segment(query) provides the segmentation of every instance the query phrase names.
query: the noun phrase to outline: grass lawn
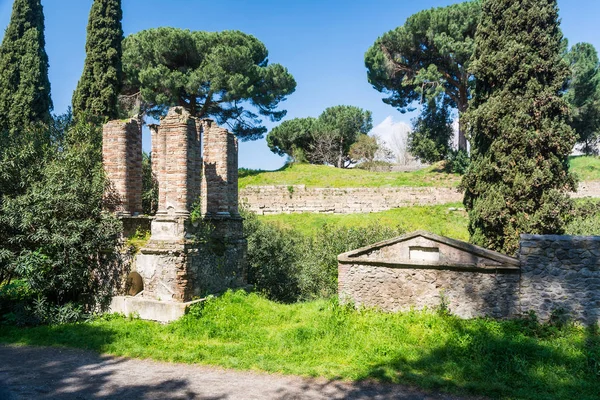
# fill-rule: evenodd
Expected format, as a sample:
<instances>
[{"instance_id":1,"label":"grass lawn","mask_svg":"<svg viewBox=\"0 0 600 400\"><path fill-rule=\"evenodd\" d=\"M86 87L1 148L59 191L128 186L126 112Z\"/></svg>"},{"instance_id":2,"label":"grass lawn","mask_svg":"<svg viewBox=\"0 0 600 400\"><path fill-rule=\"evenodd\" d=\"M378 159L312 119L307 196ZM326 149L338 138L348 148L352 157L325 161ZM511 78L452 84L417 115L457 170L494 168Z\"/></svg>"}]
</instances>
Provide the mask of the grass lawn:
<instances>
[{"instance_id":1,"label":"grass lawn","mask_svg":"<svg viewBox=\"0 0 600 400\"><path fill-rule=\"evenodd\" d=\"M338 305L334 299L287 305L277 304L254 294L228 292L222 297L208 302L203 308L195 308L181 320L168 325L110 316L87 323L29 328L2 326L0 330L0 342L27 345L56 345L82 348L115 355L177 362L215 365L231 368L351 380L374 379L378 381L414 384L424 388L460 393L472 393L503 399L545 399L592 400L600 397L600 337L597 331L570 325L561 328L537 324L534 320L512 321L497 321L484 319L464 320L432 312L414 312L390 314L368 310L358 311Z\"/></svg>"},{"instance_id":2,"label":"grass lawn","mask_svg":"<svg viewBox=\"0 0 600 400\"><path fill-rule=\"evenodd\" d=\"M453 203L444 205L432 206L419 206L398 208L382 212L361 214L316 214L312 213L292 214L284 214L259 216L260 220L296 230L306 235L310 235L318 231L318 228L326 224L347 227L362 227L376 224L395 228L399 226L406 232L411 232L417 230L426 230L433 233L465 241L469 238L467 228L468 218L461 203Z\"/></svg>"},{"instance_id":3,"label":"grass lawn","mask_svg":"<svg viewBox=\"0 0 600 400\"><path fill-rule=\"evenodd\" d=\"M335 188L350 187L391 187L406 186L421 187L425 186L448 187L457 187L460 181L460 176L443 172L439 164L415 172L374 172L358 169L340 169L327 166L303 164L289 164L276 171L266 171L241 169L239 173L239 187L243 188L250 185L256 186L271 185L305 185L309 187L331 187Z\"/></svg>"},{"instance_id":4,"label":"grass lawn","mask_svg":"<svg viewBox=\"0 0 600 400\"><path fill-rule=\"evenodd\" d=\"M457 187L461 179L459 175L445 173L440 163L415 172L374 172L358 169L341 169L325 166L302 164L294 164L286 165L277 171L271 171L240 169L239 174L239 187L271 185L298 185L302 184L308 187L331 187L335 188L352 187L399 187L403 186L422 187ZM578 156L570 158L571 170L576 173L581 181L600 180L600 157Z\"/></svg>"},{"instance_id":5,"label":"grass lawn","mask_svg":"<svg viewBox=\"0 0 600 400\"><path fill-rule=\"evenodd\" d=\"M570 162L571 170L576 173L580 181L585 181L600 180L600 157L582 156L570 157Z\"/></svg>"}]
</instances>

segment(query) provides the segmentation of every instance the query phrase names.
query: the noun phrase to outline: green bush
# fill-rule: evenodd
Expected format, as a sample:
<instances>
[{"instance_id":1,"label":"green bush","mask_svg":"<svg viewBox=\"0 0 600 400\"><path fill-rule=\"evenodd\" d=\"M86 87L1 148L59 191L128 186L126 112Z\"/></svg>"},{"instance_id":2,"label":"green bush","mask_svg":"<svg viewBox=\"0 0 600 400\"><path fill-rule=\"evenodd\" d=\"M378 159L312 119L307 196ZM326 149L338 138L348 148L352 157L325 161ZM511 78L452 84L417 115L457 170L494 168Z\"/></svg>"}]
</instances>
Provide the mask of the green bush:
<instances>
[{"instance_id":1,"label":"green bush","mask_svg":"<svg viewBox=\"0 0 600 400\"><path fill-rule=\"evenodd\" d=\"M256 290L266 295L269 299L288 303L296 301L300 297L299 278L299 265L300 251L303 238L290 230L281 228L260 222L255 214L243 210L242 214L245 219L244 224L244 232L248 242L248 251L247 255L248 267L248 283L255 285Z\"/></svg>"},{"instance_id":2,"label":"green bush","mask_svg":"<svg viewBox=\"0 0 600 400\"><path fill-rule=\"evenodd\" d=\"M445 167L446 172L463 175L465 174L470 164L470 160L469 156L467 152L463 150L450 150L446 158L446 162Z\"/></svg>"},{"instance_id":3,"label":"green bush","mask_svg":"<svg viewBox=\"0 0 600 400\"><path fill-rule=\"evenodd\" d=\"M565 233L569 235L588 236L600 236L600 200L595 200L588 199L577 202L574 211L573 216L566 227Z\"/></svg>"},{"instance_id":4,"label":"green bush","mask_svg":"<svg viewBox=\"0 0 600 400\"><path fill-rule=\"evenodd\" d=\"M255 214L243 210L245 232L248 242L249 283L254 285L258 291L265 294L269 299L288 303L297 301L329 297L337 293L337 255L382 240L396 236L403 231L399 228L393 229L385 226L377 225L355 228L340 227L326 224L311 236L302 235L290 229L259 221Z\"/></svg>"},{"instance_id":5,"label":"green bush","mask_svg":"<svg viewBox=\"0 0 600 400\"><path fill-rule=\"evenodd\" d=\"M337 293L338 277L338 263L337 258L339 254L359 248L383 240L392 238L404 232L399 228L394 229L384 226L374 224L366 227L350 228L324 224L313 236L304 239L304 248L300 253L299 281L301 297L304 300L329 297Z\"/></svg>"},{"instance_id":6,"label":"green bush","mask_svg":"<svg viewBox=\"0 0 600 400\"><path fill-rule=\"evenodd\" d=\"M107 184L102 167L101 136L99 127L82 123L66 129L65 133L47 142L43 160L39 161L43 168L26 170L15 177L28 184L23 190L5 193L0 196L0 221L8 240L0 245L4 257L1 262L27 283L36 301L31 300L24 305L25 314L30 310L31 317L42 323L71 321L83 312L91 312L106 307L118 278L119 261L115 251L122 225L113 214L105 211L106 202L104 196Z\"/></svg>"}]
</instances>

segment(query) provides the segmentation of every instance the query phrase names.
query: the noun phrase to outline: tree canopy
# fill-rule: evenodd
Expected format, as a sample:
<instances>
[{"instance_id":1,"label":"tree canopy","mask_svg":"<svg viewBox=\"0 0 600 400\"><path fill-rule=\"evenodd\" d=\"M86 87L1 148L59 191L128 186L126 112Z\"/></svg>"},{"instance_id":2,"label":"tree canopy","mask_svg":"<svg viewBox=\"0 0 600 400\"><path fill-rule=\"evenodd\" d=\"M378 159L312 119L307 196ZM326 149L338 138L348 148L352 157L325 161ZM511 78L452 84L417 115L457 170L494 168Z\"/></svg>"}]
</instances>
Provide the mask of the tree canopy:
<instances>
[{"instance_id":1,"label":"tree canopy","mask_svg":"<svg viewBox=\"0 0 600 400\"><path fill-rule=\"evenodd\" d=\"M260 139L267 130L262 124L261 116L277 122L286 115L286 111L278 109L279 103L295 90L296 83L292 75L281 64L268 64L268 52L264 44L254 37L239 31L207 32L185 30L165 27L147 30L128 36L123 44L124 93L130 95L140 92L144 105L144 111L154 117L163 115L168 107L175 105L184 106L194 117L213 117L220 124L226 124L242 140Z\"/></svg>"},{"instance_id":2,"label":"tree canopy","mask_svg":"<svg viewBox=\"0 0 600 400\"><path fill-rule=\"evenodd\" d=\"M123 31L121 23L122 17L121 0L94 0L90 13L87 29L86 56L83 73L72 98L73 112L76 116L83 112L90 116L102 119L118 119L118 98L122 83L122 49Z\"/></svg>"},{"instance_id":3,"label":"tree canopy","mask_svg":"<svg viewBox=\"0 0 600 400\"><path fill-rule=\"evenodd\" d=\"M578 142L582 145L582 149L585 154L597 154L597 146L600 139L600 70L598 54L594 46L588 43L577 43L567 54L567 60L571 67L572 76L569 82L566 98L570 105L573 119L571 125L578 137Z\"/></svg>"},{"instance_id":4,"label":"tree canopy","mask_svg":"<svg viewBox=\"0 0 600 400\"><path fill-rule=\"evenodd\" d=\"M318 118L298 118L286 121L273 129L267 136L267 142L271 150L275 153L281 155L287 154L298 161L307 161L314 164L329 164L341 168L349 166L352 161L349 154L350 148L358 139L360 135L366 135L372 128L372 119L371 112L354 106L341 105L327 108Z\"/></svg>"},{"instance_id":5,"label":"tree canopy","mask_svg":"<svg viewBox=\"0 0 600 400\"><path fill-rule=\"evenodd\" d=\"M575 135L568 123L569 108L563 96L563 89L569 75L569 69L561 54L563 37L559 26L556 0L485 0L482 6L482 16L476 38L476 49L471 71L477 77L474 97L467 114L472 154L472 162L462 184L466 189L464 203L469 214L469 228L472 243L514 255L518 250L520 234L556 234L564 231L565 218L572 206L567 192L575 190L575 180L568 170L568 157L575 142Z\"/></svg>"},{"instance_id":6,"label":"tree canopy","mask_svg":"<svg viewBox=\"0 0 600 400\"><path fill-rule=\"evenodd\" d=\"M412 131L408 134L408 149L411 154L418 159L426 163L434 163L443 160L447 155L451 148L451 142L453 134L451 115L447 102L430 99L424 106L423 111L420 116L413 121Z\"/></svg>"},{"instance_id":7,"label":"tree canopy","mask_svg":"<svg viewBox=\"0 0 600 400\"><path fill-rule=\"evenodd\" d=\"M404 25L386 33L375 42L365 55L368 79L375 89L389 95L384 102L405 113L415 101L426 102L444 95L459 112L459 148L466 151L466 140L464 134L464 125L460 121L460 117L467 109L471 92L470 87L472 80L469 67L474 48L474 39L480 14L480 0L475 0L440 8L435 8L419 12L409 17Z\"/></svg>"},{"instance_id":8,"label":"tree canopy","mask_svg":"<svg viewBox=\"0 0 600 400\"><path fill-rule=\"evenodd\" d=\"M0 130L18 131L28 124L39 122L50 122L50 113L53 107L50 95L50 83L48 77L48 57L45 50L44 23L43 7L40 0L14 0L11 19L0 47Z\"/></svg>"}]
</instances>

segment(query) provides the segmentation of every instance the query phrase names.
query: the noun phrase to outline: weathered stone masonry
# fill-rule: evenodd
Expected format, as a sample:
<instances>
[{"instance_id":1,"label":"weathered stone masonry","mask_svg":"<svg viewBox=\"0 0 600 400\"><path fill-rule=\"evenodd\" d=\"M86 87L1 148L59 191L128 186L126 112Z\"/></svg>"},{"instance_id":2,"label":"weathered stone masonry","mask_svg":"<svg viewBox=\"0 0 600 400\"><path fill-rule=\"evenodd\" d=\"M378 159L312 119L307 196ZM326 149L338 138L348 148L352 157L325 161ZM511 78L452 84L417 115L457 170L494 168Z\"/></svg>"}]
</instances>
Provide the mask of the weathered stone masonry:
<instances>
[{"instance_id":1,"label":"weathered stone masonry","mask_svg":"<svg viewBox=\"0 0 600 400\"><path fill-rule=\"evenodd\" d=\"M340 255L338 273L340 298L350 300L360 306L376 307L390 311L427 308L434 309L443 304L454 314L464 318L487 316L502 318L518 317L532 310L543 320L548 320L553 312L564 312L572 319L586 323L600 323L600 237L544 236L522 235L519 258L513 258L462 242L423 232L417 232Z\"/></svg>"},{"instance_id":2,"label":"weathered stone masonry","mask_svg":"<svg viewBox=\"0 0 600 400\"><path fill-rule=\"evenodd\" d=\"M238 212L237 185L237 141L233 134L217 126L213 121L194 119L181 107L171 108L159 125L151 125L152 141L152 169L159 186L159 205L157 213L151 223L151 238L136 257L132 267L136 280L142 283L143 291L137 294L135 301L188 302L197 297L244 285L246 281L246 242L242 234L242 220ZM104 162L109 178L123 200L123 214L141 212L141 130L135 131L126 124L111 121L104 129ZM196 204L200 204L203 218L192 222L189 214ZM124 300L119 298L112 308L123 311ZM201 154L202 138L204 138L204 161ZM139 183L139 208L137 193ZM137 167L139 157L139 175Z\"/></svg>"},{"instance_id":3,"label":"weathered stone masonry","mask_svg":"<svg viewBox=\"0 0 600 400\"><path fill-rule=\"evenodd\" d=\"M303 185L266 185L264 186L247 186L240 191L240 198L248 207L252 211L262 215L292 213L326 213L341 214L378 212L400 207L420 206L444 204L463 201L464 194L456 188L442 187L384 187L370 188L366 187L352 188L314 188ZM573 198L594 197L600 197L600 181L580 182L578 192L570 194Z\"/></svg>"},{"instance_id":4,"label":"weathered stone masonry","mask_svg":"<svg viewBox=\"0 0 600 400\"><path fill-rule=\"evenodd\" d=\"M543 319L548 319L554 310L562 310L569 316L577 320L588 323L593 322L600 322L600 237L522 235L520 245L521 278L520 285L520 299L521 313L532 309Z\"/></svg>"}]
</instances>

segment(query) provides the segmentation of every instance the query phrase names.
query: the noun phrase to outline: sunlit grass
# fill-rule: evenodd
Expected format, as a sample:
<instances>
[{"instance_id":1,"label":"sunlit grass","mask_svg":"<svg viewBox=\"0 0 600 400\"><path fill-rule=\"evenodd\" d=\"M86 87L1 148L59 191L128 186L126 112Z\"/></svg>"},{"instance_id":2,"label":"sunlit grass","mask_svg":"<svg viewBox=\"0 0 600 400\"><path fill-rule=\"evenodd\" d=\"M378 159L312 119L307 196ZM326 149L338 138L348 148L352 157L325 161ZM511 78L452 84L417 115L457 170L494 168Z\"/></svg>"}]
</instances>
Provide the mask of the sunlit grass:
<instances>
[{"instance_id":1,"label":"sunlit grass","mask_svg":"<svg viewBox=\"0 0 600 400\"><path fill-rule=\"evenodd\" d=\"M579 156L575 157L570 157L570 163L571 171L575 173L581 181L585 181L600 180L600 157L586 156Z\"/></svg>"},{"instance_id":2,"label":"sunlit grass","mask_svg":"<svg viewBox=\"0 0 600 400\"><path fill-rule=\"evenodd\" d=\"M311 213L270 215L258 217L264 221L296 230L306 235L311 235L318 231L318 228L326 224L350 228L363 227L375 224L392 228L400 227L403 231L408 232L419 230L425 230L437 234L461 240L468 240L468 218L461 203L453 203L439 206L418 206L398 208L382 212L359 214L319 214Z\"/></svg>"},{"instance_id":3,"label":"sunlit grass","mask_svg":"<svg viewBox=\"0 0 600 400\"><path fill-rule=\"evenodd\" d=\"M305 185L309 187L329 187L333 188L354 187L394 187L405 186L422 187L426 186L449 187L457 187L460 181L460 176L443 172L440 164L411 172L373 172L360 169L343 169L326 166L303 164L289 164L276 171L240 170L239 187L273 185Z\"/></svg>"},{"instance_id":4,"label":"sunlit grass","mask_svg":"<svg viewBox=\"0 0 600 400\"><path fill-rule=\"evenodd\" d=\"M337 188L360 187L400 187L404 186L417 187L457 187L461 179L460 175L444 173L442 163L437 164L417 171L407 172L374 172L358 169L341 169L327 166L304 164L289 164L276 171L271 171L240 169L239 187L273 185L305 185L309 187L326 187ZM571 170L583 181L600 180L600 157L584 156L570 157Z\"/></svg>"},{"instance_id":5,"label":"sunlit grass","mask_svg":"<svg viewBox=\"0 0 600 400\"><path fill-rule=\"evenodd\" d=\"M471 393L506 399L597 399L600 387L600 338L596 332L569 325L561 328L539 325L532 321L498 321L485 319L465 320L432 312L383 313L372 310L355 311L349 307L339 306L334 299L286 305L271 302L257 295L231 292L206 304L203 309L196 309L179 321L168 325L116 317L106 318L89 323L31 328L0 327L0 342L33 345L59 345L89 349L115 355L178 362L216 365L230 368L353 380L374 379L379 381L414 384L426 388L462 393Z\"/></svg>"}]
</instances>

